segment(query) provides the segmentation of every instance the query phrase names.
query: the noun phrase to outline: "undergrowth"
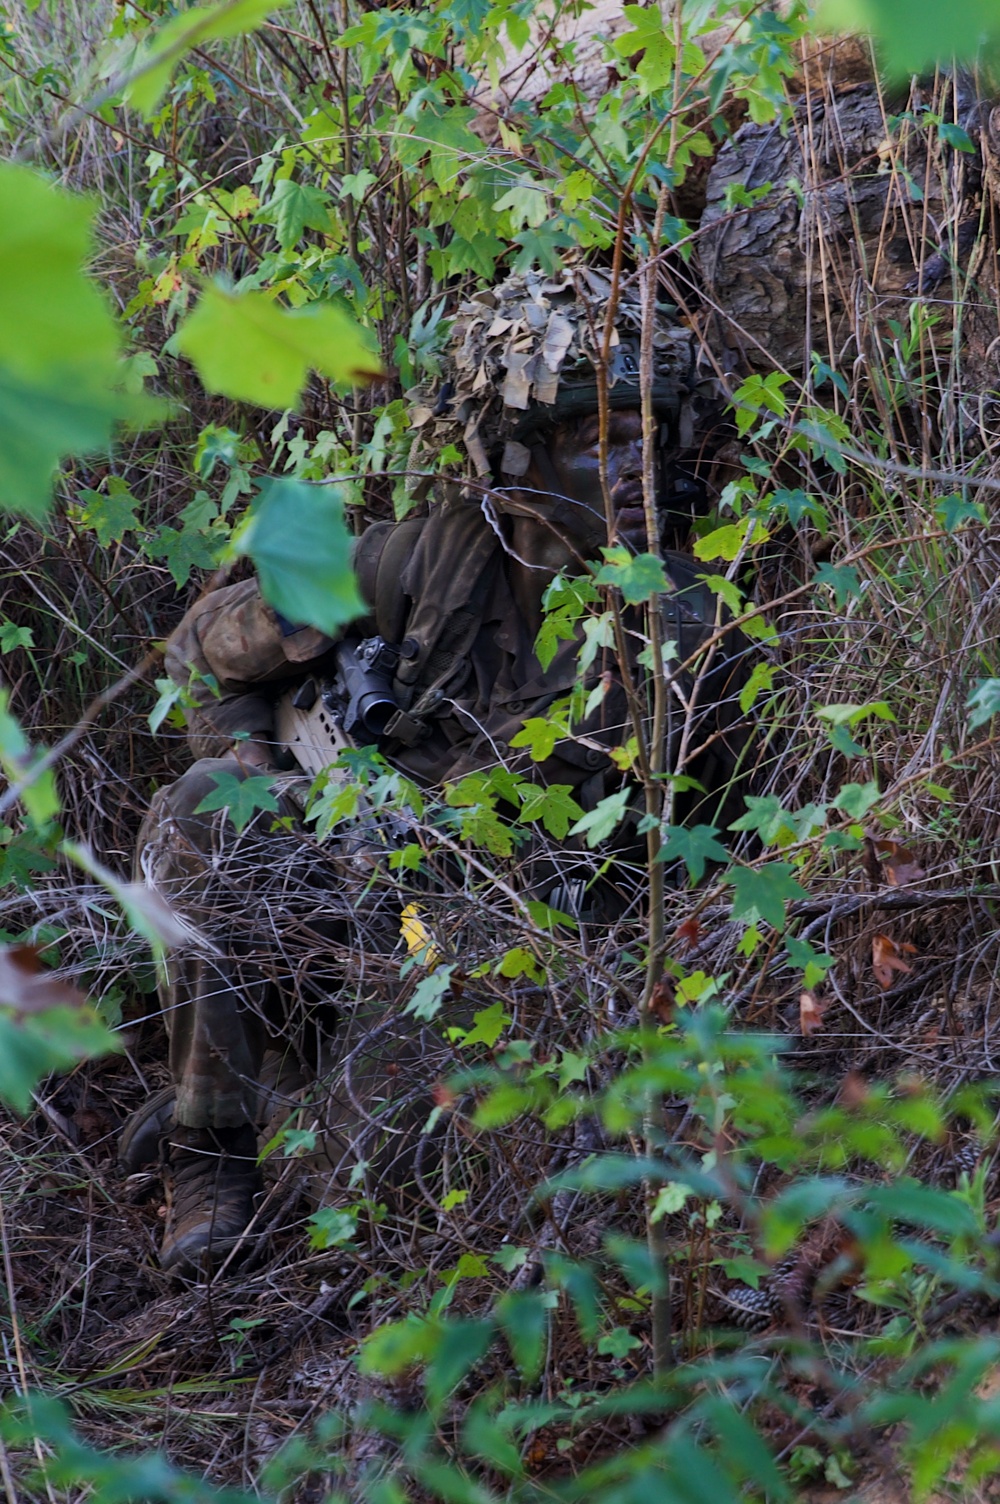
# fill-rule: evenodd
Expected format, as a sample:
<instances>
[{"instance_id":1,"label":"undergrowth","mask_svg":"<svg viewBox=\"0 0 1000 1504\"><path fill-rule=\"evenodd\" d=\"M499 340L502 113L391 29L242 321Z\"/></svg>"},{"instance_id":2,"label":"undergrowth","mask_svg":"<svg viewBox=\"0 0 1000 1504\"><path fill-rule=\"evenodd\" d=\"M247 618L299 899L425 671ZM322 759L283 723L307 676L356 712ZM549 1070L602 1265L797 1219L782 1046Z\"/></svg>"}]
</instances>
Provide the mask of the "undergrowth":
<instances>
[{"instance_id":1,"label":"undergrowth","mask_svg":"<svg viewBox=\"0 0 1000 1504\"><path fill-rule=\"evenodd\" d=\"M62 466L51 513L5 521L0 554L0 654L10 713L34 745L60 742L57 806L5 808L0 834L0 928L5 946L31 945L43 979L85 989L121 1052L79 1064L35 1054L33 1098L7 1074L0 1226L7 1299L1 1473L8 1500L203 1496L212 1484L295 1499L788 1498L898 1486L902 1497L986 1497L997 1466L996 1014L998 565L994 258L988 113L965 74L890 88L859 45L809 41L807 14L741 5L578 17L533 6L374 10L295 2L253 31L188 52L159 96L133 97L121 80L166 7L7 2L0 54L4 147L99 203L92 273L109 292L126 334L125 388L166 402L165 419ZM120 905L148 798L186 765L182 699L163 677L157 648L202 589L239 576L243 516L262 476L338 483L353 531L425 501L436 475L414 465L405 391L438 370L455 306L496 274L586 257L629 278L648 274L658 212L655 290L697 328L730 400L728 441L706 466L709 508L685 541L751 646L736 697L749 731L736 820L654 821L666 883L664 944L650 946L647 863L606 860L625 808L612 797L571 848L574 874L591 893L614 888L614 912L546 910L533 870L568 867L565 825L536 811L503 767L451 789L418 792L372 756L345 766L390 827L397 862L373 868L353 934L334 951L309 917L323 908L323 841L253 825L228 857L247 937L285 977L318 955L335 978L342 1021L331 1097L275 1074L264 1114L266 1190L245 1261L180 1292L155 1267L163 1191L155 1163L126 1178L114 1158L122 1122L167 1077L155 993L156 919ZM299 370L300 399L277 411L240 386L239 348L214 382L183 333L209 278L292 309L328 308L368 329L385 373L362 386ZM574 622L652 599L613 558ZM764 233L786 289L771 307L774 361L747 284ZM335 777L312 795L316 835L351 828ZM371 1070L397 1084L374 1112L362 1084ZM275 900L298 882L295 934ZM416 905L408 940L395 922L402 903ZM959 226L976 221L974 250L959 252Z\"/></svg>"}]
</instances>

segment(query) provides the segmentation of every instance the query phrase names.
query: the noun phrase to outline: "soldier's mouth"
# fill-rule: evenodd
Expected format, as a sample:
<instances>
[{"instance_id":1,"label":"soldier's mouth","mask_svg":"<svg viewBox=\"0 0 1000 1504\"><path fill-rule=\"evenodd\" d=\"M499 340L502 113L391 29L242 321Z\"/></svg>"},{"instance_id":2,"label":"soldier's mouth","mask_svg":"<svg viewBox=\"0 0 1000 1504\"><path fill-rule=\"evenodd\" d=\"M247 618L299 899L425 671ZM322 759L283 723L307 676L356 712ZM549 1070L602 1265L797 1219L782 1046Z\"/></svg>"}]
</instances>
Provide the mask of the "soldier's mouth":
<instances>
[{"instance_id":1,"label":"soldier's mouth","mask_svg":"<svg viewBox=\"0 0 1000 1504\"><path fill-rule=\"evenodd\" d=\"M644 528L645 522L645 512L641 482L630 482L617 488L612 497L618 529L623 533L631 533Z\"/></svg>"}]
</instances>

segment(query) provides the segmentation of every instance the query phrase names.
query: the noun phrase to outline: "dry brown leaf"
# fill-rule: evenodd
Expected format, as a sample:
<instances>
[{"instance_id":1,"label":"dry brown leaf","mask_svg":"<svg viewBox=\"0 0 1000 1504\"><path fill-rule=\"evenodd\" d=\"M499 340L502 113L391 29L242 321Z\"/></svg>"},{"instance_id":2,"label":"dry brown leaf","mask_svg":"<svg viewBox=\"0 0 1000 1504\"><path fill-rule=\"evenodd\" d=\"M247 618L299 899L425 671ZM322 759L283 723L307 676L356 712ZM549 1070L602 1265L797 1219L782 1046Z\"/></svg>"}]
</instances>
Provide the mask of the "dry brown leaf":
<instances>
[{"instance_id":1,"label":"dry brown leaf","mask_svg":"<svg viewBox=\"0 0 1000 1504\"><path fill-rule=\"evenodd\" d=\"M22 1013L37 1013L58 1007L81 1007L88 1001L82 992L57 978L40 966L38 949L33 946L0 947L0 1004Z\"/></svg>"},{"instance_id":2,"label":"dry brown leaf","mask_svg":"<svg viewBox=\"0 0 1000 1504\"><path fill-rule=\"evenodd\" d=\"M688 946L693 948L697 943L701 934L701 926L698 918L692 916L679 925L676 933L678 940L685 942Z\"/></svg>"},{"instance_id":3,"label":"dry brown leaf","mask_svg":"<svg viewBox=\"0 0 1000 1504\"><path fill-rule=\"evenodd\" d=\"M883 933L878 933L872 939L872 967L875 980L881 989L886 990L893 985L896 972L909 974L913 972L913 967L903 960L903 953L916 954L916 947L908 942L897 943L889 936Z\"/></svg>"},{"instance_id":4,"label":"dry brown leaf","mask_svg":"<svg viewBox=\"0 0 1000 1504\"><path fill-rule=\"evenodd\" d=\"M548 1450L544 1442L540 1440L534 1440L528 1450L525 1457L526 1466L536 1469L546 1464L549 1455Z\"/></svg>"},{"instance_id":5,"label":"dry brown leaf","mask_svg":"<svg viewBox=\"0 0 1000 1504\"><path fill-rule=\"evenodd\" d=\"M879 844L878 855L883 865L887 882L893 886L903 886L925 880L926 870L918 863L914 854L900 843L895 841L884 841Z\"/></svg>"},{"instance_id":6,"label":"dry brown leaf","mask_svg":"<svg viewBox=\"0 0 1000 1504\"><path fill-rule=\"evenodd\" d=\"M823 1019L829 1000L820 999L814 991L803 991L800 996L800 1030L803 1036L808 1037L820 1031L823 1026Z\"/></svg>"},{"instance_id":7,"label":"dry brown leaf","mask_svg":"<svg viewBox=\"0 0 1000 1504\"><path fill-rule=\"evenodd\" d=\"M840 1102L846 1107L853 1109L859 1108L867 1101L870 1094L867 1082L859 1072L850 1071L842 1082L838 1096Z\"/></svg>"},{"instance_id":8,"label":"dry brown leaf","mask_svg":"<svg viewBox=\"0 0 1000 1504\"><path fill-rule=\"evenodd\" d=\"M673 1021L675 1005L675 991L672 981L666 977L661 977L654 988L650 999L649 1012L662 1024L668 1024Z\"/></svg>"}]
</instances>

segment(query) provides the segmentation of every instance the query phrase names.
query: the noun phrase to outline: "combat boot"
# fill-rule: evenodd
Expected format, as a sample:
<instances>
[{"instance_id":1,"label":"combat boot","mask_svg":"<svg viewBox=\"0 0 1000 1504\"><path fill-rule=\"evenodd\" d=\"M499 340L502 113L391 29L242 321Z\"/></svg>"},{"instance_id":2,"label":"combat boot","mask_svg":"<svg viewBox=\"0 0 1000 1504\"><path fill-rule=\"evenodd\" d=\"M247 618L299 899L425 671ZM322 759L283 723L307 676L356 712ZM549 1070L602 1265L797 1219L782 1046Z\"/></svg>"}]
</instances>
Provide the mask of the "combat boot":
<instances>
[{"instance_id":1,"label":"combat boot","mask_svg":"<svg viewBox=\"0 0 1000 1504\"><path fill-rule=\"evenodd\" d=\"M236 1245L253 1216L253 1197L259 1186L256 1131L249 1124L234 1129L193 1129L176 1126L169 1135L167 1190L167 1222L160 1253L160 1263L163 1270L194 1278L225 1257Z\"/></svg>"}]
</instances>

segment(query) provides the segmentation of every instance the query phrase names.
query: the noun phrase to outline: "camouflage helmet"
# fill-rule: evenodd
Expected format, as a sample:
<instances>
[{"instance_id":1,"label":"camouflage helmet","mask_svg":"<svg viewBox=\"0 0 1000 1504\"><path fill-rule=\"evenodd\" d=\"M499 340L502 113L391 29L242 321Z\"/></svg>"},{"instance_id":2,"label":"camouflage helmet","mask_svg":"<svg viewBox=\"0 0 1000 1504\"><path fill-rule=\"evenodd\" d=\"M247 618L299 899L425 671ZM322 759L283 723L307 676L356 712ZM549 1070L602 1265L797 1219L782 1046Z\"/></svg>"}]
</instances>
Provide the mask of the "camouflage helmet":
<instances>
[{"instance_id":1,"label":"camouflage helmet","mask_svg":"<svg viewBox=\"0 0 1000 1504\"><path fill-rule=\"evenodd\" d=\"M432 469L446 445L454 445L463 456L461 470L470 480L515 482L529 470L531 445L559 422L598 411L599 352L612 288L607 273L577 264L554 276L535 271L514 275L462 302L452 323L449 347L439 376L408 392L414 441L410 456L411 469ZM707 384L698 370L698 343L693 332L672 320L673 309L658 304L653 335L652 401L674 448L689 447L694 438L695 398L704 406ZM607 371L608 401L612 409L641 407L639 357L642 312L638 291L627 287L618 300Z\"/></svg>"}]
</instances>

